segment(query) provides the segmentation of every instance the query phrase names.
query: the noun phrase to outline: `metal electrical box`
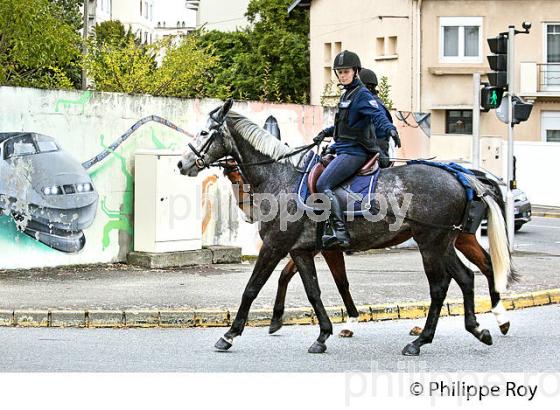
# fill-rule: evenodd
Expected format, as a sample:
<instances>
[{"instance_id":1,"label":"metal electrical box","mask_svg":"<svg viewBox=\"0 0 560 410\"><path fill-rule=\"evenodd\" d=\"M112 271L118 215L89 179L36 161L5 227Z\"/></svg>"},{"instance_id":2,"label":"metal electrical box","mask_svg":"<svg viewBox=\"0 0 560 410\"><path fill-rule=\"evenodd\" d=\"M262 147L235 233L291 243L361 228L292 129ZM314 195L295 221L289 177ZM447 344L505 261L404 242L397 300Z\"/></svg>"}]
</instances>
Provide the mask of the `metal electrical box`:
<instances>
[{"instance_id":1,"label":"metal electrical box","mask_svg":"<svg viewBox=\"0 0 560 410\"><path fill-rule=\"evenodd\" d=\"M135 153L134 224L134 250L138 252L169 252L202 249L201 187L200 179L181 175L177 165L182 156L176 152L161 150L142 150Z\"/></svg>"}]
</instances>

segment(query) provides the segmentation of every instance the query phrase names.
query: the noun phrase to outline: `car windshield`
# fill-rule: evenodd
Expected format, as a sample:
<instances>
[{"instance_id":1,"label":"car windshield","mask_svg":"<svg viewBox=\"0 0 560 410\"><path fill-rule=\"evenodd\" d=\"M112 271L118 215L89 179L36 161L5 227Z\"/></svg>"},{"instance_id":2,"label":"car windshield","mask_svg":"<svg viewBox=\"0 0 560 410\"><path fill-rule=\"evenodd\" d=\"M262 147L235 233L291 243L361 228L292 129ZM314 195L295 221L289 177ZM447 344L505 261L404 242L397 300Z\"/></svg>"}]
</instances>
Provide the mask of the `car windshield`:
<instances>
[{"instance_id":1,"label":"car windshield","mask_svg":"<svg viewBox=\"0 0 560 410\"><path fill-rule=\"evenodd\" d=\"M52 138L38 134L24 134L24 135L8 140L5 145L5 157L6 159L10 158L49 152L58 151L59 148Z\"/></svg>"},{"instance_id":2,"label":"car windshield","mask_svg":"<svg viewBox=\"0 0 560 410\"><path fill-rule=\"evenodd\" d=\"M27 134L10 140L5 144L5 152L6 158L16 157L21 156L34 154L37 152L35 146L32 135L31 134Z\"/></svg>"}]
</instances>

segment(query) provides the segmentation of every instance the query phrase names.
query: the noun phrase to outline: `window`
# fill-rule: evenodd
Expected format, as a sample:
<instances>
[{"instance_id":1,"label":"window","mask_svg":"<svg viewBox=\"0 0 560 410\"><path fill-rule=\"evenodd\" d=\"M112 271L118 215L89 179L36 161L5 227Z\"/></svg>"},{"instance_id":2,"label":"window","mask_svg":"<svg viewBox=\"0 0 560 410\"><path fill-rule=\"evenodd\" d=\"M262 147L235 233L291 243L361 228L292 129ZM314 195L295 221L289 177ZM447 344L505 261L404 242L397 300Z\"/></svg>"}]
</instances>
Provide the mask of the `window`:
<instances>
[{"instance_id":1,"label":"window","mask_svg":"<svg viewBox=\"0 0 560 410\"><path fill-rule=\"evenodd\" d=\"M560 111L541 111L541 126L542 140L546 142L555 142L560 143Z\"/></svg>"},{"instance_id":2,"label":"window","mask_svg":"<svg viewBox=\"0 0 560 410\"><path fill-rule=\"evenodd\" d=\"M376 54L377 56L381 56L385 55L385 38L383 37L377 37L376 42Z\"/></svg>"},{"instance_id":3,"label":"window","mask_svg":"<svg viewBox=\"0 0 560 410\"><path fill-rule=\"evenodd\" d=\"M440 17L440 62L445 63L478 63L482 62L482 17Z\"/></svg>"},{"instance_id":4,"label":"window","mask_svg":"<svg viewBox=\"0 0 560 410\"><path fill-rule=\"evenodd\" d=\"M472 134L472 110L446 110L446 134Z\"/></svg>"},{"instance_id":5,"label":"window","mask_svg":"<svg viewBox=\"0 0 560 410\"><path fill-rule=\"evenodd\" d=\"M553 23L545 24L544 32L545 36L544 50L545 52L545 64L542 65L542 74L543 76L540 81L542 81L544 86L543 91L556 91L560 90L560 23Z\"/></svg>"}]
</instances>

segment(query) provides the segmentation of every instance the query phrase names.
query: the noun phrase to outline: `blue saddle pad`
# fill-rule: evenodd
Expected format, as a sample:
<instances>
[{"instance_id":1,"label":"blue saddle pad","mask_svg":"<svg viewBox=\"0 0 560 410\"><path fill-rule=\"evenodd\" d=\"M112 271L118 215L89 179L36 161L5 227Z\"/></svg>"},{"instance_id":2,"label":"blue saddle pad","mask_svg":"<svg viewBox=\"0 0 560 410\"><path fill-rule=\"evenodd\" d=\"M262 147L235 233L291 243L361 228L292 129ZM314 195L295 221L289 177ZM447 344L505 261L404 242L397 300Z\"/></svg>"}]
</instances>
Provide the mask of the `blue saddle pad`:
<instances>
[{"instance_id":1,"label":"blue saddle pad","mask_svg":"<svg viewBox=\"0 0 560 410\"><path fill-rule=\"evenodd\" d=\"M370 175L364 176L355 176L347 181L340 187L350 195L357 194L352 196L361 199L354 202L354 212L349 212L358 216L363 213L362 208L362 202L361 198L368 199L375 191L380 169ZM313 209L305 203L311 194L308 187L307 182L308 176L314 166L320 161L320 157L315 152L311 151L303 158L303 167L305 170L297 183L294 191L298 193L298 197L299 201L298 205L304 209L309 210ZM371 206L364 206L364 209L369 209ZM349 213L347 210L345 214Z\"/></svg>"},{"instance_id":2,"label":"blue saddle pad","mask_svg":"<svg viewBox=\"0 0 560 410\"><path fill-rule=\"evenodd\" d=\"M412 160L407 162L408 165L415 164L420 164L432 166L440 168L445 170L449 172L456 177L456 178L461 184L465 189L468 201L472 201L474 199L475 191L469 182L467 178L463 175L466 174L474 176L473 172L454 162L446 163L424 160Z\"/></svg>"}]
</instances>

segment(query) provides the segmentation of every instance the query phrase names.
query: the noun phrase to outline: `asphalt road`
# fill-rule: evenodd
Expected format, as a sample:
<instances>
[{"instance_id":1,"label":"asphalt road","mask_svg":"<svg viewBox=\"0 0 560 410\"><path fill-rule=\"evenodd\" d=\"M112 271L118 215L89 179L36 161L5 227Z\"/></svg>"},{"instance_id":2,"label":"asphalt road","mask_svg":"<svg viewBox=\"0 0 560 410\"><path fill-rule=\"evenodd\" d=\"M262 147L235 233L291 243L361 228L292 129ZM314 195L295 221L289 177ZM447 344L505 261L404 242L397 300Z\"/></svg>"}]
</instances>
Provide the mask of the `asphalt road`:
<instances>
[{"instance_id":1,"label":"asphalt road","mask_svg":"<svg viewBox=\"0 0 560 410\"><path fill-rule=\"evenodd\" d=\"M560 218L555 218L533 217L531 221L524 225L519 231L515 233L514 245L514 249L519 251L538 252L560 255Z\"/></svg>"},{"instance_id":2,"label":"asphalt road","mask_svg":"<svg viewBox=\"0 0 560 410\"><path fill-rule=\"evenodd\" d=\"M482 344L464 330L462 317L441 318L433 344L424 346L419 357L403 357L400 350L414 338L407 334L413 326L424 324L421 320L407 320L358 324L354 338L344 339L334 336L329 339L327 352L322 355L307 354L307 349L318 334L318 326L287 326L274 336L268 336L266 328L247 328L243 336L237 339L231 350L225 353L214 351L213 344L227 329L108 329L0 328L0 343L2 350L0 357L0 372L344 372L348 371L377 372L448 372L524 372L559 371L560 361L556 348L560 342L560 305L554 305L510 312L512 327L508 336L501 336L492 315L478 315L481 325L490 330L494 339L494 345L490 347ZM335 332L341 328L337 324Z\"/></svg>"}]
</instances>

